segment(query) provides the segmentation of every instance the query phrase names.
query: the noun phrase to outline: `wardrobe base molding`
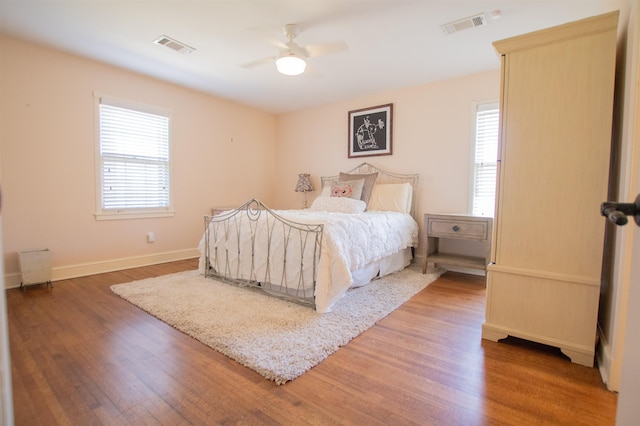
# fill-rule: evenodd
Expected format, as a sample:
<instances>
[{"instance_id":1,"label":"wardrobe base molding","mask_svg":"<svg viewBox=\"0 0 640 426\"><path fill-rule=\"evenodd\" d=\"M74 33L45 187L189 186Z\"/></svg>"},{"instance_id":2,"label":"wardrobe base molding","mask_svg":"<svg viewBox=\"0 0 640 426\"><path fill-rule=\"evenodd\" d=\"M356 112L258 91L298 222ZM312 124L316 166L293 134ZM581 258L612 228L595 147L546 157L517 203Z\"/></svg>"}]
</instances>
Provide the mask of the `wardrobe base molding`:
<instances>
[{"instance_id":1,"label":"wardrobe base molding","mask_svg":"<svg viewBox=\"0 0 640 426\"><path fill-rule=\"evenodd\" d=\"M558 348L574 363L589 367L594 367L595 347L585 346L576 345L570 342L556 340L533 334L488 323L482 324L482 338L489 341L498 342L510 336L520 338Z\"/></svg>"}]
</instances>

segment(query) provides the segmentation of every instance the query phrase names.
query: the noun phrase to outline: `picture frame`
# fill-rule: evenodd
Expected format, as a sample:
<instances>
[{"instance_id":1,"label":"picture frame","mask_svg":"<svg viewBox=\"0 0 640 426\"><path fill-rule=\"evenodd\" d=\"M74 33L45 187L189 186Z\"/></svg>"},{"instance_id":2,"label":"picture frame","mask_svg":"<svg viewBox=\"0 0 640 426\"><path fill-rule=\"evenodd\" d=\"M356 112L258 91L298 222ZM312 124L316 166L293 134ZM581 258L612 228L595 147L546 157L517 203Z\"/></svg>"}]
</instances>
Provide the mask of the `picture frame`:
<instances>
[{"instance_id":1,"label":"picture frame","mask_svg":"<svg viewBox=\"0 0 640 426\"><path fill-rule=\"evenodd\" d=\"M348 142L348 158L365 157L373 156L392 155L392 116L393 104L387 104L350 111L348 113L348 129L349 133Z\"/></svg>"}]
</instances>

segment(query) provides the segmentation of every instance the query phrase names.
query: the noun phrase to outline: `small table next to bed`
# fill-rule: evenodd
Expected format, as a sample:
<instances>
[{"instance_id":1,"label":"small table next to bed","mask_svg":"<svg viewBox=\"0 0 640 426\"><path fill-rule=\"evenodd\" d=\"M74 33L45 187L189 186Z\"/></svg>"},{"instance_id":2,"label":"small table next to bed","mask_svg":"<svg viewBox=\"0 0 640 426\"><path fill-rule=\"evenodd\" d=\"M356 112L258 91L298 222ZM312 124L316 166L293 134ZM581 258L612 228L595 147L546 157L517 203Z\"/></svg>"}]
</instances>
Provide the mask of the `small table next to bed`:
<instances>
[{"instance_id":1,"label":"small table next to bed","mask_svg":"<svg viewBox=\"0 0 640 426\"><path fill-rule=\"evenodd\" d=\"M425 244L425 253L423 267L423 274L426 273L428 263L445 264L483 270L486 272L486 268L490 260L490 253L493 219L489 217L474 216L453 214L424 214L424 228L423 232ZM443 253L439 251L439 238L471 240L485 242L485 255L481 257L471 256L449 253Z\"/></svg>"}]
</instances>

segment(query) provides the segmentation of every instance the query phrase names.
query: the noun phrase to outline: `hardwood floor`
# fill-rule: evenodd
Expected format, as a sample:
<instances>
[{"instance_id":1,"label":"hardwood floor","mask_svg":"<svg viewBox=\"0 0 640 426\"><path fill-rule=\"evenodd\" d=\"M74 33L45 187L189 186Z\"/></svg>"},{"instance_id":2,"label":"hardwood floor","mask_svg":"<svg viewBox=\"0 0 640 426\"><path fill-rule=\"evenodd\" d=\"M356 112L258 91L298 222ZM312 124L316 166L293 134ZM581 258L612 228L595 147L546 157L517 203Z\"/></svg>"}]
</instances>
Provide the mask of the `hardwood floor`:
<instances>
[{"instance_id":1,"label":"hardwood floor","mask_svg":"<svg viewBox=\"0 0 640 426\"><path fill-rule=\"evenodd\" d=\"M614 425L617 395L606 390L596 369L572 364L556 349L513 339L498 343L481 340L481 325L484 319L484 278L449 272L394 312L298 379L279 386L167 325L111 293L109 287L113 284L196 268L196 259L56 282L55 288L29 287L25 293L17 289L7 290L7 297L16 425L66 425L293 424L421 425L531 424Z\"/></svg>"}]
</instances>

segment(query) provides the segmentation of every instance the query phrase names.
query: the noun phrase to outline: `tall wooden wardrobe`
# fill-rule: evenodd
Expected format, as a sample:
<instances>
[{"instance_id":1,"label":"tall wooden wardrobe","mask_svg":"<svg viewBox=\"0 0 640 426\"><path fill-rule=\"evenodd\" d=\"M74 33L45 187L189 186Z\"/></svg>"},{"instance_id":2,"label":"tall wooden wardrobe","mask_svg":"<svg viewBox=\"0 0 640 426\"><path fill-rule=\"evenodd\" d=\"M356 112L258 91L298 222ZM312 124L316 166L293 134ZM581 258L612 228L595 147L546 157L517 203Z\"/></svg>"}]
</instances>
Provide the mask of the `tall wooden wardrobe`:
<instances>
[{"instance_id":1,"label":"tall wooden wardrobe","mask_svg":"<svg viewBox=\"0 0 640 426\"><path fill-rule=\"evenodd\" d=\"M502 58L500 144L496 209L491 259L487 274L486 320L482 329L482 337L495 342L509 335L558 347L575 363L593 367L596 341L597 317L606 219L600 215L600 205L607 197L611 141L618 11L496 42L494 46Z\"/></svg>"}]
</instances>

